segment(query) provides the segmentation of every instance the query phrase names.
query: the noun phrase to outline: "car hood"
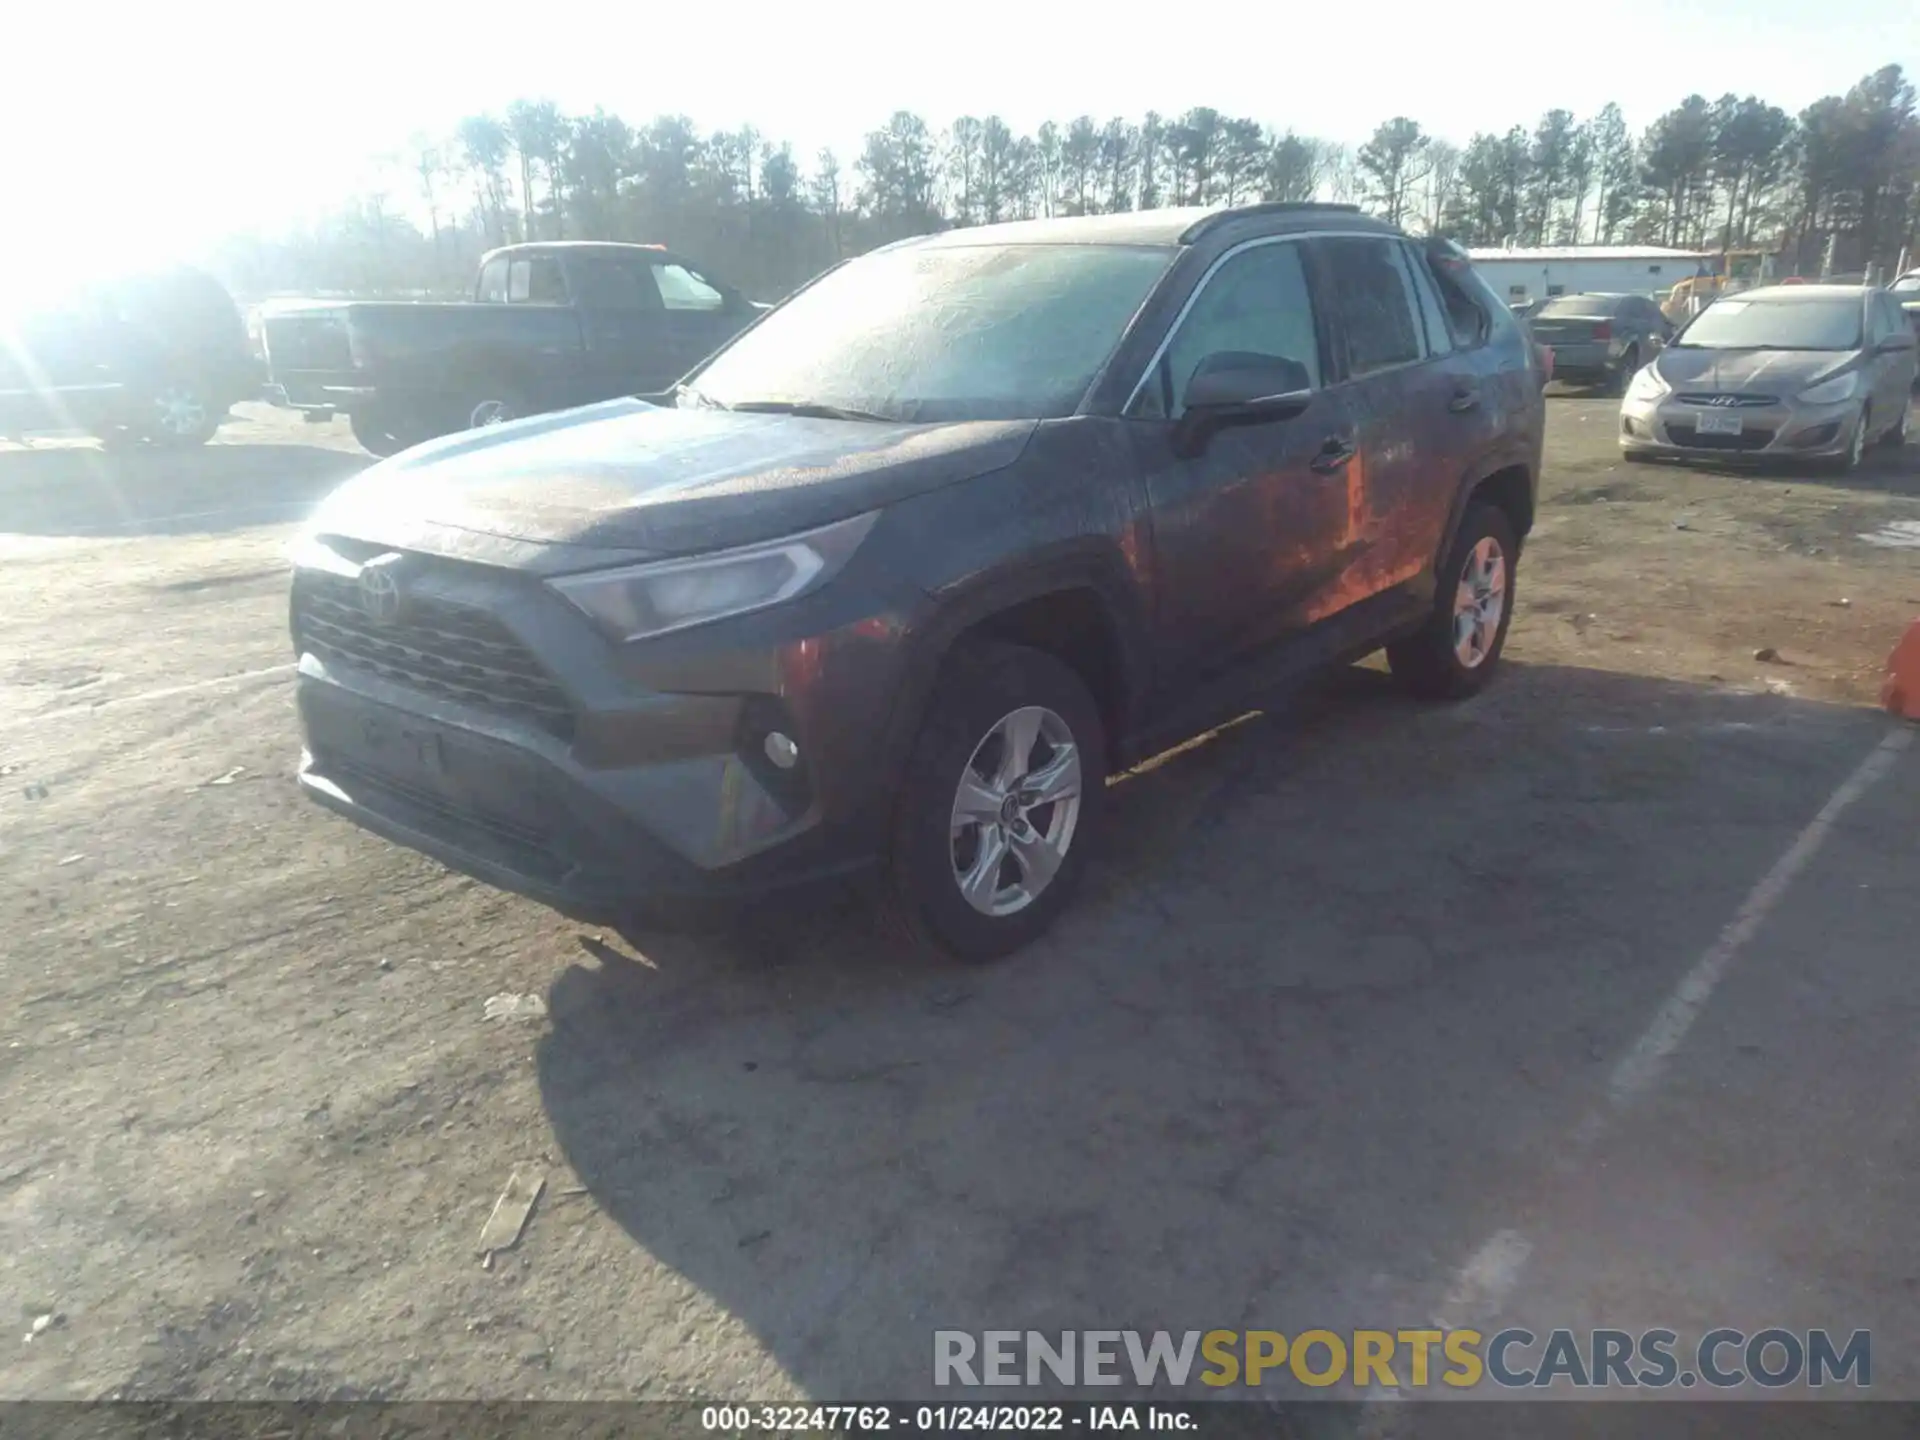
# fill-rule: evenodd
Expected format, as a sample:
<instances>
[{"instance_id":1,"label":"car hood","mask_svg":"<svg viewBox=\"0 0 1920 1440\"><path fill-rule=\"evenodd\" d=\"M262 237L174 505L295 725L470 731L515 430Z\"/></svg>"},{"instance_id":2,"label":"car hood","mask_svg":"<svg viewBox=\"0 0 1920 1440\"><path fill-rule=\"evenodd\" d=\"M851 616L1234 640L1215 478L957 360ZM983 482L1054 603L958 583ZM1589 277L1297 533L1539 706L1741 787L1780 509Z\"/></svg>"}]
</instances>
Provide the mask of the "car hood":
<instances>
[{"instance_id":1,"label":"car hood","mask_svg":"<svg viewBox=\"0 0 1920 1440\"><path fill-rule=\"evenodd\" d=\"M584 551L668 556L733 547L803 531L1006 467L1018 457L1034 427L1033 421L906 425L656 406L639 400L623 400L443 437L372 466L331 494L312 518L312 530L390 546L544 568L534 550L577 546L572 556L546 558L556 564L579 562Z\"/></svg>"},{"instance_id":2,"label":"car hood","mask_svg":"<svg viewBox=\"0 0 1920 1440\"><path fill-rule=\"evenodd\" d=\"M1656 361L1661 378L1674 389L1763 392L1788 396L1859 365L1863 352L1763 350L1735 350L1704 348L1668 347Z\"/></svg>"}]
</instances>

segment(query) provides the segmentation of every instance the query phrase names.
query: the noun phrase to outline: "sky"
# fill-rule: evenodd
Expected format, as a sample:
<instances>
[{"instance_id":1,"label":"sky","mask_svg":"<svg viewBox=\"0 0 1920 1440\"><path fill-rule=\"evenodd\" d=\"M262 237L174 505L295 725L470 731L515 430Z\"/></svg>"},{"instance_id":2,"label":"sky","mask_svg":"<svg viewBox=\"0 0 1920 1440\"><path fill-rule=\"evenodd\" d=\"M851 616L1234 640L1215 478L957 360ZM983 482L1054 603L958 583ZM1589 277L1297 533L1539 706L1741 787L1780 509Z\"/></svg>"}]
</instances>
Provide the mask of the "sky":
<instances>
[{"instance_id":1,"label":"sky","mask_svg":"<svg viewBox=\"0 0 1920 1440\"><path fill-rule=\"evenodd\" d=\"M183 0L164 5L15 2L8 11L8 74L0 93L7 176L0 217L0 258L89 267L116 257L190 256L223 233L278 230L328 208L370 181L380 154L405 153L410 137L522 97L553 99L570 112L605 106L631 121L684 112L705 130L751 124L804 159L831 145L850 166L864 134L896 109L913 109L938 129L959 114L1000 114L1018 130L1052 117L1172 114L1202 104L1320 137L1358 144L1382 120L1404 112L1448 140L1525 123L1558 105L1583 118L1613 99L1637 129L1689 94L1753 93L1792 112L1890 62L1920 79L1920 2L1873 0L1819 7L1800 0L1622 0L1560 5L1523 0L1365 5L1231 0L1184 6L1056 0L971 0L950 7L904 0L805 0L799 4L664 5L330 0L295 5Z\"/></svg>"}]
</instances>

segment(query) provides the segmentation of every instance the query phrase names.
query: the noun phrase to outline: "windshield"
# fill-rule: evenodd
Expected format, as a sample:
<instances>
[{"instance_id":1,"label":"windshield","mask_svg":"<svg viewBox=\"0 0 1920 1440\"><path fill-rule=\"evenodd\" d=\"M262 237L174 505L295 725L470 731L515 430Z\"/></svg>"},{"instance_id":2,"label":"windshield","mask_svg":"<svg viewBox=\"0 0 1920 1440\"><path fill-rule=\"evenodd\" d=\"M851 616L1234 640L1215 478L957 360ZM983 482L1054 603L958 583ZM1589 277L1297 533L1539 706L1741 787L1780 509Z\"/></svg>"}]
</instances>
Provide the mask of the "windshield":
<instances>
[{"instance_id":1,"label":"windshield","mask_svg":"<svg viewBox=\"0 0 1920 1440\"><path fill-rule=\"evenodd\" d=\"M1696 348L1843 351L1860 348L1863 330L1863 304L1858 297L1829 300L1758 302L1734 299L1721 299L1700 314L1684 331L1677 344Z\"/></svg>"},{"instance_id":2,"label":"windshield","mask_svg":"<svg viewBox=\"0 0 1920 1440\"><path fill-rule=\"evenodd\" d=\"M865 256L829 274L744 335L690 381L699 398L731 407L778 404L829 408L906 422L1057 417L1072 413L1131 318L1171 261L1174 252L1159 248L1070 245L1003 245L911 249Z\"/></svg>"},{"instance_id":3,"label":"windshield","mask_svg":"<svg viewBox=\"0 0 1920 1440\"><path fill-rule=\"evenodd\" d=\"M1904 275L1894 281L1890 288L1892 292L1897 294L1920 293L1920 272Z\"/></svg>"},{"instance_id":4,"label":"windshield","mask_svg":"<svg viewBox=\"0 0 1920 1440\"><path fill-rule=\"evenodd\" d=\"M1548 301L1538 313L1538 318L1580 317L1585 318L1610 318L1615 304L1614 297L1595 295L1578 295Z\"/></svg>"}]
</instances>

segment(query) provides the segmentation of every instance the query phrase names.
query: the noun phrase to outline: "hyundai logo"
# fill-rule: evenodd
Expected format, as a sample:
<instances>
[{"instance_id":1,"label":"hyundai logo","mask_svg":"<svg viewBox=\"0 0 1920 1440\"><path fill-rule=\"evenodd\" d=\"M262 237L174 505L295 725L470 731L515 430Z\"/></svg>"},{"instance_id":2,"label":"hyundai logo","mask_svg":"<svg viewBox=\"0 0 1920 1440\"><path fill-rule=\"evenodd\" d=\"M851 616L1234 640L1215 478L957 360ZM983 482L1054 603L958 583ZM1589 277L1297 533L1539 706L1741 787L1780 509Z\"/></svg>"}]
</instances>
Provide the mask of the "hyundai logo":
<instances>
[{"instance_id":1,"label":"hyundai logo","mask_svg":"<svg viewBox=\"0 0 1920 1440\"><path fill-rule=\"evenodd\" d=\"M1718 394L1713 397L1709 403L1714 406L1721 407L1731 407L1739 404L1739 396L1732 394Z\"/></svg>"},{"instance_id":2,"label":"hyundai logo","mask_svg":"<svg viewBox=\"0 0 1920 1440\"><path fill-rule=\"evenodd\" d=\"M360 606L369 619L383 625L397 620L402 610L403 598L399 582L398 565L402 557L396 553L389 553L377 557L363 565L358 578Z\"/></svg>"}]
</instances>

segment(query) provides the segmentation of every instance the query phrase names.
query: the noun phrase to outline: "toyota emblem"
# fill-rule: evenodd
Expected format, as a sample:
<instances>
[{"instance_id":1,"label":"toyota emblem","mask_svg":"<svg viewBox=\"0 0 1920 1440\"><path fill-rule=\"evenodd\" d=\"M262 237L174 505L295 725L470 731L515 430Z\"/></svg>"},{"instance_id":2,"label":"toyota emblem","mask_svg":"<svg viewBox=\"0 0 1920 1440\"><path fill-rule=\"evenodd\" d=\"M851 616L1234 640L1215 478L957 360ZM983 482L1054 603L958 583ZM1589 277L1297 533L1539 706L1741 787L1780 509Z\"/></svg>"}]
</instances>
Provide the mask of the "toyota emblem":
<instances>
[{"instance_id":1,"label":"toyota emblem","mask_svg":"<svg viewBox=\"0 0 1920 1440\"><path fill-rule=\"evenodd\" d=\"M362 610L371 620L382 624L391 623L399 617L402 607L402 596L398 573L399 555L390 553L375 558L362 566L359 576L359 599Z\"/></svg>"}]
</instances>

